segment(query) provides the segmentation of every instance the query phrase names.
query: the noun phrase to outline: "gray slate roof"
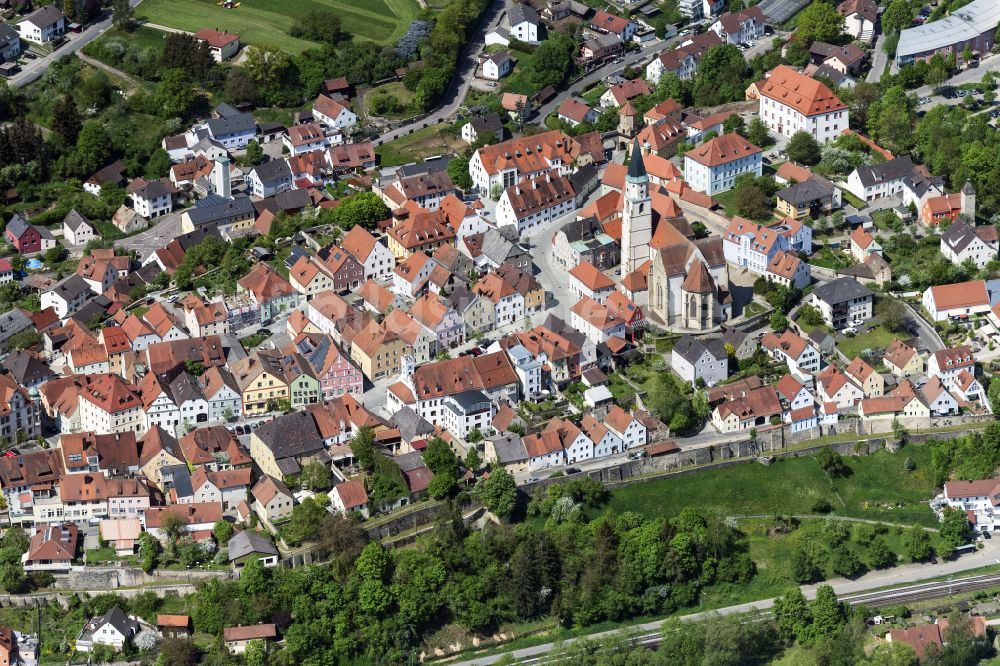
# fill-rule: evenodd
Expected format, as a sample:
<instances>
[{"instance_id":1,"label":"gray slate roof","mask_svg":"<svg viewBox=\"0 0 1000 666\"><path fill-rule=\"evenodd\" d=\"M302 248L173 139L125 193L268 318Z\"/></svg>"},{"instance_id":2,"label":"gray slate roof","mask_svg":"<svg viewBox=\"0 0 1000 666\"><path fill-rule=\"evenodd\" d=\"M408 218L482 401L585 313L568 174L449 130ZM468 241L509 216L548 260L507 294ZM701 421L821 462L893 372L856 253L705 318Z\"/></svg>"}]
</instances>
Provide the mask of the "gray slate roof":
<instances>
[{"instance_id":1,"label":"gray slate roof","mask_svg":"<svg viewBox=\"0 0 1000 666\"><path fill-rule=\"evenodd\" d=\"M817 179L809 179L809 180L792 185L777 192L777 196L781 199L797 206L809 203L818 199L829 197L833 195L833 188Z\"/></svg>"},{"instance_id":2,"label":"gray slate roof","mask_svg":"<svg viewBox=\"0 0 1000 666\"><path fill-rule=\"evenodd\" d=\"M256 166L252 170L264 184L290 178L291 172L286 160L282 159L274 159Z\"/></svg>"},{"instance_id":3,"label":"gray slate roof","mask_svg":"<svg viewBox=\"0 0 1000 666\"><path fill-rule=\"evenodd\" d=\"M89 221L84 216L74 209L72 209L66 216L63 221L66 226L73 231L79 229L81 225L86 225L93 228Z\"/></svg>"},{"instance_id":4,"label":"gray slate roof","mask_svg":"<svg viewBox=\"0 0 1000 666\"><path fill-rule=\"evenodd\" d=\"M35 25L43 28L52 25L61 19L66 19L63 11L53 4L42 7L33 12L22 20L22 22L30 22Z\"/></svg>"},{"instance_id":5,"label":"gray slate roof","mask_svg":"<svg viewBox=\"0 0 1000 666\"><path fill-rule=\"evenodd\" d=\"M95 621L95 635L104 625L109 625L113 627L126 637L132 637L138 630L139 626L138 622L128 617L118 606L115 606Z\"/></svg>"},{"instance_id":6,"label":"gray slate roof","mask_svg":"<svg viewBox=\"0 0 1000 666\"><path fill-rule=\"evenodd\" d=\"M197 227L229 219L233 217L253 214L254 208L252 201L248 197L240 196L230 200L226 200L215 204L191 208L187 212L193 225Z\"/></svg>"},{"instance_id":7,"label":"gray slate roof","mask_svg":"<svg viewBox=\"0 0 1000 666\"><path fill-rule=\"evenodd\" d=\"M256 132L256 124L251 113L238 113L236 114L208 120L206 124L213 138L248 132Z\"/></svg>"},{"instance_id":8,"label":"gray slate roof","mask_svg":"<svg viewBox=\"0 0 1000 666\"><path fill-rule=\"evenodd\" d=\"M872 166L857 166L857 173L862 184L867 187L883 182L889 182L902 179L911 173L914 169L914 164L909 156L903 156Z\"/></svg>"},{"instance_id":9,"label":"gray slate roof","mask_svg":"<svg viewBox=\"0 0 1000 666\"><path fill-rule=\"evenodd\" d=\"M269 556L277 556L278 552L274 545L266 538L257 532L249 530L243 530L232 537L227 544L227 549L230 563L249 554L256 553Z\"/></svg>"},{"instance_id":10,"label":"gray slate roof","mask_svg":"<svg viewBox=\"0 0 1000 666\"><path fill-rule=\"evenodd\" d=\"M491 112L484 116L479 116L472 118L470 122L477 135L484 133L494 133L498 135L503 131L503 125L497 112Z\"/></svg>"},{"instance_id":11,"label":"gray slate roof","mask_svg":"<svg viewBox=\"0 0 1000 666\"><path fill-rule=\"evenodd\" d=\"M25 218L18 214L15 214L7 224L6 229L8 231L16 238L20 238L30 226Z\"/></svg>"},{"instance_id":12,"label":"gray slate roof","mask_svg":"<svg viewBox=\"0 0 1000 666\"><path fill-rule=\"evenodd\" d=\"M33 327L33 323L24 313L17 309L0 314L0 340L6 340L21 331Z\"/></svg>"},{"instance_id":13,"label":"gray slate roof","mask_svg":"<svg viewBox=\"0 0 1000 666\"><path fill-rule=\"evenodd\" d=\"M497 458L498 464L503 465L521 462L528 460L528 455L526 449L520 436L514 433L505 433L488 438L493 445Z\"/></svg>"},{"instance_id":14,"label":"gray slate roof","mask_svg":"<svg viewBox=\"0 0 1000 666\"><path fill-rule=\"evenodd\" d=\"M717 361L726 357L726 353L724 344L721 338L710 338L702 340L693 337L689 335L685 335L676 342L673 348L679 355L691 364L695 364L707 350Z\"/></svg>"},{"instance_id":15,"label":"gray slate roof","mask_svg":"<svg viewBox=\"0 0 1000 666\"><path fill-rule=\"evenodd\" d=\"M433 433L434 429L433 425L421 417L411 407L405 406L391 417L390 422L392 426L400 431L400 435L403 440L408 442Z\"/></svg>"},{"instance_id":16,"label":"gray slate roof","mask_svg":"<svg viewBox=\"0 0 1000 666\"><path fill-rule=\"evenodd\" d=\"M537 12L530 6L512 1L508 8L508 14L511 27L516 26L523 22L527 22L536 25L540 22Z\"/></svg>"},{"instance_id":17,"label":"gray slate roof","mask_svg":"<svg viewBox=\"0 0 1000 666\"><path fill-rule=\"evenodd\" d=\"M56 292L60 297L69 302L83 294L90 291L90 287L84 279L77 275L72 275L65 278L53 286L52 291Z\"/></svg>"},{"instance_id":18,"label":"gray slate roof","mask_svg":"<svg viewBox=\"0 0 1000 666\"><path fill-rule=\"evenodd\" d=\"M272 452L275 459L286 458L311 454L324 448L322 439L317 429L312 415L308 412L302 411L279 416L258 428L254 433Z\"/></svg>"},{"instance_id":19,"label":"gray slate roof","mask_svg":"<svg viewBox=\"0 0 1000 666\"><path fill-rule=\"evenodd\" d=\"M814 289L813 294L818 298L829 304L833 305L851 300L857 298L871 297L873 294L868 288L849 277L842 277L822 285L818 286Z\"/></svg>"}]
</instances>

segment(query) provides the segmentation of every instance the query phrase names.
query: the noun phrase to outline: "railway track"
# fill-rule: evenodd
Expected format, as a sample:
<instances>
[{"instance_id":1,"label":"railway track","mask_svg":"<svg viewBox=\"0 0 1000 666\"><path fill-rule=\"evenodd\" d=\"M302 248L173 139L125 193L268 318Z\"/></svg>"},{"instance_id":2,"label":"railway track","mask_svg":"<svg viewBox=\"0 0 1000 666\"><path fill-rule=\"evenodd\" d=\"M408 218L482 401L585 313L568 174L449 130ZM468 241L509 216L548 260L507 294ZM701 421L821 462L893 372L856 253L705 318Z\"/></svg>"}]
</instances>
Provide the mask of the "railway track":
<instances>
[{"instance_id":1,"label":"railway track","mask_svg":"<svg viewBox=\"0 0 1000 666\"><path fill-rule=\"evenodd\" d=\"M974 591L994 587L1000 587L1000 573L991 573L947 580L913 584L880 591L843 595L839 599L854 606L863 605L875 608L899 605L911 602L948 597L958 593ZM627 638L628 644L634 648L656 649L662 637L659 630L643 632ZM530 666L535 665L559 663L566 658L563 652L551 653L520 659L517 663ZM761 610L757 614L744 616L744 622L757 622L770 619L770 610ZM616 649L615 647L597 648L598 653Z\"/></svg>"}]
</instances>

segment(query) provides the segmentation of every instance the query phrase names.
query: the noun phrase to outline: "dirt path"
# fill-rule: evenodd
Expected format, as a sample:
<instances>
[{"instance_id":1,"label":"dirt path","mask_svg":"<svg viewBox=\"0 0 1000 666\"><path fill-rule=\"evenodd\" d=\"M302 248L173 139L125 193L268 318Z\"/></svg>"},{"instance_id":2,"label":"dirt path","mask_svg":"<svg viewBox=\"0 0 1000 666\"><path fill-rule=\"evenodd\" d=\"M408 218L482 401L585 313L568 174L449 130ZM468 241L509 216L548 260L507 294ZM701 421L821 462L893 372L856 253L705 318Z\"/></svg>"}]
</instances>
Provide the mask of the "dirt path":
<instances>
[{"instance_id":1,"label":"dirt path","mask_svg":"<svg viewBox=\"0 0 1000 666\"><path fill-rule=\"evenodd\" d=\"M131 89L139 88L140 84L128 74L108 65L85 54L81 51L77 51L76 54L82 61L91 66L104 71L122 80L128 84Z\"/></svg>"}]
</instances>

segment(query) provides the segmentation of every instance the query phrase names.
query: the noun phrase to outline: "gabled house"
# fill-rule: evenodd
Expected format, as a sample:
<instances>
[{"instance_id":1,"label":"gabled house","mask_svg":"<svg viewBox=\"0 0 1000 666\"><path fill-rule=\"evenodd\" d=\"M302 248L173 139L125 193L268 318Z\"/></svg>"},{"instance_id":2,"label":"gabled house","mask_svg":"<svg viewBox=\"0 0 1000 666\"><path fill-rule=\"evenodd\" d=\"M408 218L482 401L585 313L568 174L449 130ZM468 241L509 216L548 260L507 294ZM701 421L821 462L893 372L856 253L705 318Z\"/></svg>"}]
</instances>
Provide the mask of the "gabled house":
<instances>
[{"instance_id":1,"label":"gabled house","mask_svg":"<svg viewBox=\"0 0 1000 666\"><path fill-rule=\"evenodd\" d=\"M790 371L800 376L812 374L819 371L821 362L821 356L819 352L811 342L795 333L791 329L787 329L780 336L773 333L766 334L761 340L761 347L777 360L784 360L788 366Z\"/></svg>"},{"instance_id":2,"label":"gabled house","mask_svg":"<svg viewBox=\"0 0 1000 666\"><path fill-rule=\"evenodd\" d=\"M67 23L65 14L56 4L41 6L15 25L22 39L39 44L46 44L57 40L65 34Z\"/></svg>"},{"instance_id":3,"label":"gabled house","mask_svg":"<svg viewBox=\"0 0 1000 666\"><path fill-rule=\"evenodd\" d=\"M894 340L886 349L883 356L883 364L892 372L900 378L915 374L924 373L924 361L915 348L899 340Z\"/></svg>"},{"instance_id":4,"label":"gabled house","mask_svg":"<svg viewBox=\"0 0 1000 666\"><path fill-rule=\"evenodd\" d=\"M772 419L780 421L783 412L781 402L775 389L771 386L765 386L744 391L730 400L719 404L712 412L712 424L722 433L739 432L768 424Z\"/></svg>"},{"instance_id":5,"label":"gabled house","mask_svg":"<svg viewBox=\"0 0 1000 666\"><path fill-rule=\"evenodd\" d=\"M963 345L958 347L936 351L929 356L927 362L927 377L938 377L948 386L953 385L962 371L966 371L975 376L975 357L969 345Z\"/></svg>"},{"instance_id":6,"label":"gabled house","mask_svg":"<svg viewBox=\"0 0 1000 666\"><path fill-rule=\"evenodd\" d=\"M356 225L341 238L340 247L354 257L363 267L365 280L383 281L390 277L395 263L395 258L390 250L374 236L362 227Z\"/></svg>"},{"instance_id":7,"label":"gabled house","mask_svg":"<svg viewBox=\"0 0 1000 666\"><path fill-rule=\"evenodd\" d=\"M685 381L695 385L700 379L705 386L713 386L728 377L729 371L728 356L721 338L698 339L686 334L676 342L671 352L671 367L678 376Z\"/></svg>"},{"instance_id":8,"label":"gabled house","mask_svg":"<svg viewBox=\"0 0 1000 666\"><path fill-rule=\"evenodd\" d=\"M966 319L971 316L990 312L991 306L991 299L984 279L967 282L933 286L928 288L923 294L921 302L933 321L944 321L950 319Z\"/></svg>"},{"instance_id":9,"label":"gabled house","mask_svg":"<svg viewBox=\"0 0 1000 666\"><path fill-rule=\"evenodd\" d=\"M823 403L835 403L839 409L845 409L853 406L864 397L864 392L851 378L834 365L830 365L816 376L819 400Z\"/></svg>"},{"instance_id":10,"label":"gabled house","mask_svg":"<svg viewBox=\"0 0 1000 666\"><path fill-rule=\"evenodd\" d=\"M960 265L967 261L971 261L978 269L982 269L991 261L997 259L1000 246L998 239L997 229L994 225L972 226L961 220L957 220L941 234L940 247L941 254L954 264Z\"/></svg>"},{"instance_id":11,"label":"gabled house","mask_svg":"<svg viewBox=\"0 0 1000 666\"><path fill-rule=\"evenodd\" d=\"M844 371L846 375L852 379L857 385L861 387L863 393L866 398L873 398L882 397L885 392L885 380L875 369L860 357L856 357L847 366Z\"/></svg>"}]
</instances>

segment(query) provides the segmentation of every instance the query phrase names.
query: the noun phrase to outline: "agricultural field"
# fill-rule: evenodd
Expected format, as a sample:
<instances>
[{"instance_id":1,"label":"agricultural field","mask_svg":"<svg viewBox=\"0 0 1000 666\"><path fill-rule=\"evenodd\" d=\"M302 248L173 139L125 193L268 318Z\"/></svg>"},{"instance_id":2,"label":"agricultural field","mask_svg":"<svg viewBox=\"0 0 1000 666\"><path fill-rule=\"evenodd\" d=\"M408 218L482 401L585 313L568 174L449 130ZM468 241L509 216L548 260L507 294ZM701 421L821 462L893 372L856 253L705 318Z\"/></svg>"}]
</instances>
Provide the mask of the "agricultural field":
<instances>
[{"instance_id":1,"label":"agricultural field","mask_svg":"<svg viewBox=\"0 0 1000 666\"><path fill-rule=\"evenodd\" d=\"M151 23L190 32L207 27L238 34L244 43L274 45L294 53L317 46L312 42L288 36L288 30L297 20L312 11L325 8L334 10L341 18L343 31L352 35L358 40L387 44L395 43L406 31L408 25L420 11L416 0L366 0L362 3L345 0L304 0L297 2L286 0L242 0L238 8L228 9L218 6L214 0L144 0L135 11L136 17L144 17Z\"/></svg>"}]
</instances>

